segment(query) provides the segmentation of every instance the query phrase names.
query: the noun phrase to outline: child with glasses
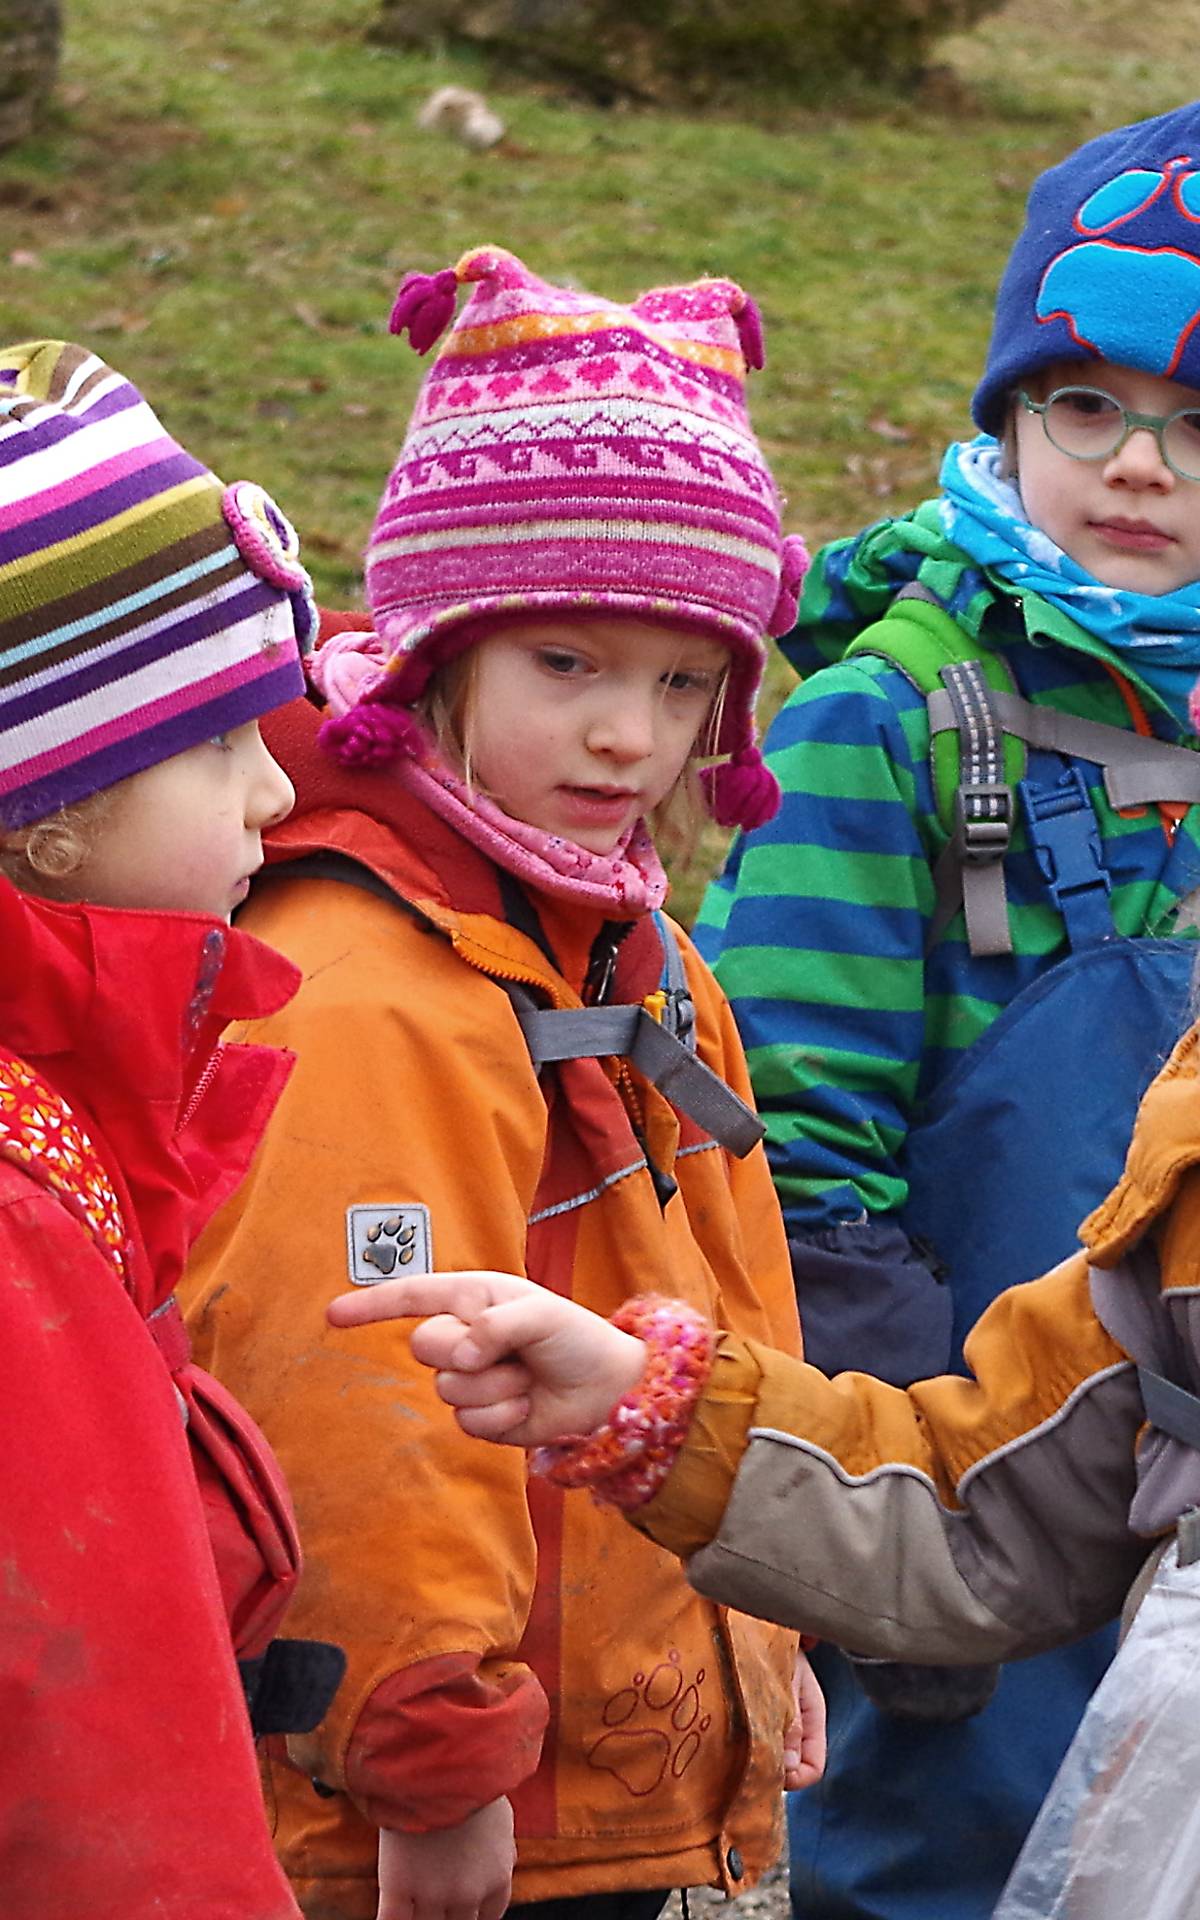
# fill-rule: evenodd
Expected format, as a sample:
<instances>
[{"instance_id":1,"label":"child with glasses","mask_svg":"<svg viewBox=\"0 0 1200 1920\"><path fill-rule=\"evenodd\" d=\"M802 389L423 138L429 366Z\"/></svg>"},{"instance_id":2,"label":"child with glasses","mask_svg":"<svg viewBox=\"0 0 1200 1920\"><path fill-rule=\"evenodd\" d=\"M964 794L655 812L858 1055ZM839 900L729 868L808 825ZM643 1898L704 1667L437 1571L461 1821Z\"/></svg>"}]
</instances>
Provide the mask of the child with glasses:
<instances>
[{"instance_id":1,"label":"child with glasses","mask_svg":"<svg viewBox=\"0 0 1200 1920\"><path fill-rule=\"evenodd\" d=\"M1040 179L999 291L992 342L973 408L980 434L948 448L936 498L829 546L814 561L785 653L805 678L774 721L766 749L785 796L778 817L741 838L703 906L697 936L732 1004L745 1043L788 1233L808 1357L824 1370L870 1372L900 1386L963 1366L962 1339L1001 1285L1038 1274L1072 1249L1075 1228L1117 1175L1137 1100L1186 1017L1192 897L1200 882L1200 764L1186 700L1200 662L1200 103L1094 139ZM1002 1672L905 1667L818 1654L831 1708L830 1764L823 1783L790 1803L794 1920L836 1912L847 1920L985 1920L1108 1655L1108 1634Z\"/></svg>"}]
</instances>

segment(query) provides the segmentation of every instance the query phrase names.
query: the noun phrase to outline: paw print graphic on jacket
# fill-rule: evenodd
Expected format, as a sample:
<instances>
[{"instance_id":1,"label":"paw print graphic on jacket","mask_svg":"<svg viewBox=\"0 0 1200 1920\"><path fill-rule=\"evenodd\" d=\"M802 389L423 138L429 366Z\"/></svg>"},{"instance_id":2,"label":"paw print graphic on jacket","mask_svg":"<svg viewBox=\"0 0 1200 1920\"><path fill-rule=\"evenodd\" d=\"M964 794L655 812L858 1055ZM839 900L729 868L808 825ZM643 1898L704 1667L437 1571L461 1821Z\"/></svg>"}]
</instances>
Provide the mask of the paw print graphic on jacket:
<instances>
[{"instance_id":1,"label":"paw print graphic on jacket","mask_svg":"<svg viewBox=\"0 0 1200 1920\"><path fill-rule=\"evenodd\" d=\"M611 1696L602 1710L602 1720L608 1729L588 1751L588 1764L613 1775L633 1797L642 1798L654 1792L668 1775L678 1780L695 1758L712 1718L704 1710L699 1692L707 1673L700 1668L691 1681L685 1680L679 1652L672 1648L666 1660L646 1672L635 1672L629 1685Z\"/></svg>"}]
</instances>

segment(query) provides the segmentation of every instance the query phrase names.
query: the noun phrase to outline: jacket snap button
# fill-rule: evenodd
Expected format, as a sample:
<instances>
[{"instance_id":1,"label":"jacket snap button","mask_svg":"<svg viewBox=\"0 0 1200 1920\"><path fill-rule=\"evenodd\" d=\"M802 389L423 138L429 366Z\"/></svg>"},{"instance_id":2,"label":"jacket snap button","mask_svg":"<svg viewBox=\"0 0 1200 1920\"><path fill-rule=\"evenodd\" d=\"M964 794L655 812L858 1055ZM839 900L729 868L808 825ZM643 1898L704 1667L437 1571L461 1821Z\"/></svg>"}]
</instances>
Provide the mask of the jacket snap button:
<instances>
[{"instance_id":1,"label":"jacket snap button","mask_svg":"<svg viewBox=\"0 0 1200 1920\"><path fill-rule=\"evenodd\" d=\"M740 1851L736 1846L729 1849L726 1862L728 1872L731 1878L738 1880L744 1877L744 1861Z\"/></svg>"}]
</instances>

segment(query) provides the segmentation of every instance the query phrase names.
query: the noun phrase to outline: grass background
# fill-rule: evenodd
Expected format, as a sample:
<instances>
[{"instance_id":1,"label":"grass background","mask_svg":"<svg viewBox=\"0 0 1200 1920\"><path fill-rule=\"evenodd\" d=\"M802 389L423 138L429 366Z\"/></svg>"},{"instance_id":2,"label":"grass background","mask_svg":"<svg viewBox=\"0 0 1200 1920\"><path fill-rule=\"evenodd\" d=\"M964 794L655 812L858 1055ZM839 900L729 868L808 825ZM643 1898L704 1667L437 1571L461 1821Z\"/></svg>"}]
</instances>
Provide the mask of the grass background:
<instances>
[{"instance_id":1,"label":"grass background","mask_svg":"<svg viewBox=\"0 0 1200 1920\"><path fill-rule=\"evenodd\" d=\"M653 283L719 271L756 295L767 323L768 365L751 387L753 417L785 493L787 524L816 542L914 503L932 488L942 445L969 429L968 402L986 348L994 289L1034 175L1088 135L1190 98L1195 25L1173 0L1014 0L972 32L941 43L937 68L918 98L865 93L819 106L765 94L705 116L597 108L459 54L408 55L368 43L374 0L135 0L67 0L64 58L55 112L44 135L0 157L0 336L78 338L141 384L174 434L227 478L252 477L270 488L298 526L319 593L330 604L359 604L361 551L422 365L385 327L396 283L409 267L438 269L481 240L506 244L538 270L625 300ZM509 128L502 147L478 155L416 125L416 112L435 86L481 86ZM788 689L782 664L768 678L763 719ZM715 839L701 850L701 868L720 857ZM695 905L695 874L678 904Z\"/></svg>"}]
</instances>

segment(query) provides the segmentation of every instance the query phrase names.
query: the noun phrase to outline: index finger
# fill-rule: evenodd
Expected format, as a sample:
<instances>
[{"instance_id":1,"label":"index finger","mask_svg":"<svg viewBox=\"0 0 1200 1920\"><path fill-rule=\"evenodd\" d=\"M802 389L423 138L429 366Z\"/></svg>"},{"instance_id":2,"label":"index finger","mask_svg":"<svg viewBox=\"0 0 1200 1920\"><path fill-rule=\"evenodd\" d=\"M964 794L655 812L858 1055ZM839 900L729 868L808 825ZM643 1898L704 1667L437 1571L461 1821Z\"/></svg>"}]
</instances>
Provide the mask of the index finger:
<instances>
[{"instance_id":1,"label":"index finger","mask_svg":"<svg viewBox=\"0 0 1200 1920\"><path fill-rule=\"evenodd\" d=\"M444 1313L453 1314L468 1323L491 1305L531 1291L531 1283L518 1276L484 1270L454 1270L384 1281L334 1297L327 1306L327 1317L333 1325L344 1326Z\"/></svg>"},{"instance_id":2,"label":"index finger","mask_svg":"<svg viewBox=\"0 0 1200 1920\"><path fill-rule=\"evenodd\" d=\"M348 1326L408 1317L424 1317L445 1312L466 1320L485 1309L491 1297L485 1282L467 1276L431 1274L387 1281L336 1296L326 1306L327 1319L335 1326Z\"/></svg>"}]
</instances>

